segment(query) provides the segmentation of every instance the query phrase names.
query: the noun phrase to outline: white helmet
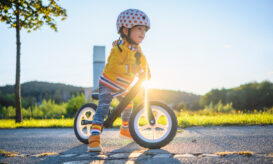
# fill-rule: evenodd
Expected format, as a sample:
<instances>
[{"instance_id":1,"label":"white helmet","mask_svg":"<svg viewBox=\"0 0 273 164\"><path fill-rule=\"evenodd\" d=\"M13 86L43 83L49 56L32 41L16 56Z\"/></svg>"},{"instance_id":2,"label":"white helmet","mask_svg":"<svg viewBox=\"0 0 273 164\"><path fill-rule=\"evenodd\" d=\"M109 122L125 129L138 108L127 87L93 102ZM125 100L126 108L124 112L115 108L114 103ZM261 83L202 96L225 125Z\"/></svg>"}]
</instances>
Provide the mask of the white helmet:
<instances>
[{"instance_id":1,"label":"white helmet","mask_svg":"<svg viewBox=\"0 0 273 164\"><path fill-rule=\"evenodd\" d=\"M116 24L117 28L117 31L119 34L121 27L125 27L130 29L131 28L137 25L143 25L147 27L147 31L150 27L150 21L148 17L143 11L136 9L129 9L120 13L117 20Z\"/></svg>"}]
</instances>

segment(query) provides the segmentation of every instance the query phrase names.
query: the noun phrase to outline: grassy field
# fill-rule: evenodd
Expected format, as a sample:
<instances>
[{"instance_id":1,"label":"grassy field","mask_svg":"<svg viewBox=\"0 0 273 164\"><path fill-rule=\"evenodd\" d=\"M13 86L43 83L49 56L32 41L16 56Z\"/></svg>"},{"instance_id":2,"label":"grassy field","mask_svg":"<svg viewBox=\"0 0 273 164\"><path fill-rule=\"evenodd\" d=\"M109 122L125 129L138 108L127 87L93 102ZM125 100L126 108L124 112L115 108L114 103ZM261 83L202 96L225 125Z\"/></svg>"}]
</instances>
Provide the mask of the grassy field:
<instances>
[{"instance_id":1,"label":"grassy field","mask_svg":"<svg viewBox=\"0 0 273 164\"><path fill-rule=\"evenodd\" d=\"M68 128L73 127L73 119L39 119L24 120L20 123L15 123L15 121L10 119L6 119L4 120L0 120L0 128Z\"/></svg>"},{"instance_id":2,"label":"grassy field","mask_svg":"<svg viewBox=\"0 0 273 164\"><path fill-rule=\"evenodd\" d=\"M273 114L264 112L252 113L231 113L227 114L221 113L212 113L192 112L182 112L177 115L178 125L183 128L187 127L196 126L217 126L246 125L273 125ZM21 123L17 123L13 120L7 120L3 119L5 120L0 120L0 129L7 128L69 128L73 127L73 119L44 119L38 120L34 119L30 120L25 120ZM121 125L121 119L119 118L113 123L114 127L117 127Z\"/></svg>"},{"instance_id":3,"label":"grassy field","mask_svg":"<svg viewBox=\"0 0 273 164\"><path fill-rule=\"evenodd\" d=\"M178 125L181 127L202 126L221 126L242 125L272 125L273 123L273 114L271 113L262 112L254 113L230 113L226 114L222 113L212 113L206 114L198 113L186 112L182 112L178 117Z\"/></svg>"}]
</instances>

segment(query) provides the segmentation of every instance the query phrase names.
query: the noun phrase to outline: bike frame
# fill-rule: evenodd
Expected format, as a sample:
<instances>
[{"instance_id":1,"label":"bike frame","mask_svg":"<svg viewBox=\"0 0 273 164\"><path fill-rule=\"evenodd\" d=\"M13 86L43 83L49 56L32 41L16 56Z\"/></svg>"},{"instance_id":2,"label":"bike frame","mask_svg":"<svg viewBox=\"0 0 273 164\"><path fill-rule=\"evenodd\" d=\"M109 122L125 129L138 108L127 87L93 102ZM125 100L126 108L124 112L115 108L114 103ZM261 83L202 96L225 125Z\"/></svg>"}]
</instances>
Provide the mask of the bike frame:
<instances>
[{"instance_id":1,"label":"bike frame","mask_svg":"<svg viewBox=\"0 0 273 164\"><path fill-rule=\"evenodd\" d=\"M122 112L126 107L134 98L139 92L139 91L143 90L141 86L144 80L144 77L140 77L136 83L129 91L126 96L122 99L116 108L112 109L111 113L107 116L109 117L104 121L103 126L107 128L111 127L111 126L116 119ZM150 106L149 103L148 104L148 110L147 115L148 113L148 118L150 125L154 125L155 123L155 119L154 117ZM92 124L92 121L86 120L82 120L81 124L84 125L88 124ZM115 93L113 96L115 97L125 92L126 91L120 91L122 92ZM148 102L150 101L146 101Z\"/></svg>"},{"instance_id":2,"label":"bike frame","mask_svg":"<svg viewBox=\"0 0 273 164\"><path fill-rule=\"evenodd\" d=\"M125 108L134 98L139 92L141 90L142 86L141 86L144 80L144 78L139 78L139 79L134 86L130 89L128 93L121 101L116 108L112 111L107 119L104 123L104 127L110 127L117 117L120 116L120 115ZM148 114L149 122L154 124L155 120L150 107L148 109ZM148 105L149 107L149 104Z\"/></svg>"}]
</instances>

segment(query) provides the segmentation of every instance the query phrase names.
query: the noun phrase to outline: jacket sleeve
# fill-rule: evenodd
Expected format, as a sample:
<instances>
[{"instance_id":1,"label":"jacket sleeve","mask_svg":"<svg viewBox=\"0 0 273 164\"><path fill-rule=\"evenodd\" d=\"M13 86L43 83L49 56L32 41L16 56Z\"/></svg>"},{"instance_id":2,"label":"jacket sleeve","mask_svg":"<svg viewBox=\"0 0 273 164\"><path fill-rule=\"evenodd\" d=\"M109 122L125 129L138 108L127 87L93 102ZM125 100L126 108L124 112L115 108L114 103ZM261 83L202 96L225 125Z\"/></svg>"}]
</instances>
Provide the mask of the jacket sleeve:
<instances>
[{"instance_id":1,"label":"jacket sleeve","mask_svg":"<svg viewBox=\"0 0 273 164\"><path fill-rule=\"evenodd\" d=\"M141 63L141 67L144 71L147 76L148 77L146 77L149 81L151 77L151 75L148 63L147 62L146 58L143 54L142 56Z\"/></svg>"},{"instance_id":2,"label":"jacket sleeve","mask_svg":"<svg viewBox=\"0 0 273 164\"><path fill-rule=\"evenodd\" d=\"M108 62L109 72L120 74L121 73L127 73L126 67L127 66L123 64L124 53L123 55L116 47L113 47L111 51L110 55L107 62Z\"/></svg>"}]
</instances>

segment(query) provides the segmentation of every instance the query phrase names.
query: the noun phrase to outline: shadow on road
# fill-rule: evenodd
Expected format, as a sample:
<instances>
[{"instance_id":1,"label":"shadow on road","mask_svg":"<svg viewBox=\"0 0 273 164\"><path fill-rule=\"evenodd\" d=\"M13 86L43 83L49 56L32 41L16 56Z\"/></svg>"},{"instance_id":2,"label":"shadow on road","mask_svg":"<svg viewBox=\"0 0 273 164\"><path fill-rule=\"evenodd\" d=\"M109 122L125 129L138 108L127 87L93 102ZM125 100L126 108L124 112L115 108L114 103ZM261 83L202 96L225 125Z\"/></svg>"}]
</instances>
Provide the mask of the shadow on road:
<instances>
[{"instance_id":1,"label":"shadow on road","mask_svg":"<svg viewBox=\"0 0 273 164\"><path fill-rule=\"evenodd\" d=\"M181 162L173 157L171 153L165 150L159 149L149 149L145 151L140 155L140 156L134 159L130 159L127 161L133 161L137 163L146 164L155 164L153 163L160 164L164 164L168 163L175 164L180 164ZM134 154L134 152L131 153Z\"/></svg>"},{"instance_id":2,"label":"shadow on road","mask_svg":"<svg viewBox=\"0 0 273 164\"><path fill-rule=\"evenodd\" d=\"M159 149L146 149L141 147L134 142L132 142L127 145L122 147L118 149L113 150L109 152L104 151L99 153L100 152L86 152L86 146L88 145L83 144L63 152L59 153L59 155L55 157L49 157L51 156L46 157L43 161L39 162L42 164L49 163L63 163L68 162L73 163L72 160L76 163L80 161L83 163L121 163L134 162L143 164L154 163L160 164L161 163L180 163L179 160L173 158L171 153L165 150ZM70 157L69 156L69 155L74 155Z\"/></svg>"}]
</instances>

